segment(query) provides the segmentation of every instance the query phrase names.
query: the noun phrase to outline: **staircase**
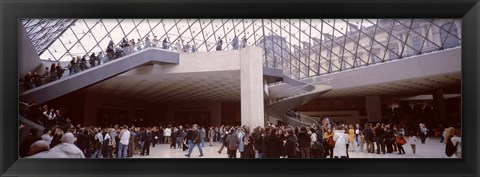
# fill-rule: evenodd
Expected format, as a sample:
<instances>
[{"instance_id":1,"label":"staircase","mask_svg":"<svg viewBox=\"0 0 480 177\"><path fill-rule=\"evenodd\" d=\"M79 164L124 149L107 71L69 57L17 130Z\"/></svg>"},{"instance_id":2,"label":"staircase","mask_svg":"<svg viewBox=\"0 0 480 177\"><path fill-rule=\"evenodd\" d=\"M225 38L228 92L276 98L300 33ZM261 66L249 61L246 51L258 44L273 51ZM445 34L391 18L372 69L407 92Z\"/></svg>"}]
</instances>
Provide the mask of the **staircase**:
<instances>
[{"instance_id":1,"label":"staircase","mask_svg":"<svg viewBox=\"0 0 480 177\"><path fill-rule=\"evenodd\" d=\"M21 93L20 98L22 100L35 100L39 104L43 103L56 98L91 85L113 77L128 71L139 66L150 64L179 64L179 53L168 50L165 50L157 48L149 48L138 52L130 54L101 65L94 67L71 76L66 76L60 79L29 90Z\"/></svg>"},{"instance_id":2,"label":"staircase","mask_svg":"<svg viewBox=\"0 0 480 177\"><path fill-rule=\"evenodd\" d=\"M282 83L276 83L269 86L269 97L270 102L266 108L267 113L275 118L282 120L285 123L290 125L301 126L316 124L319 124L315 119L304 115L300 115L298 119L294 116L287 114L287 112L295 108L307 103L332 89L332 86L324 84L319 84L317 80L311 78L311 81L303 82L303 84L298 86L293 86L286 80Z\"/></svg>"}]
</instances>

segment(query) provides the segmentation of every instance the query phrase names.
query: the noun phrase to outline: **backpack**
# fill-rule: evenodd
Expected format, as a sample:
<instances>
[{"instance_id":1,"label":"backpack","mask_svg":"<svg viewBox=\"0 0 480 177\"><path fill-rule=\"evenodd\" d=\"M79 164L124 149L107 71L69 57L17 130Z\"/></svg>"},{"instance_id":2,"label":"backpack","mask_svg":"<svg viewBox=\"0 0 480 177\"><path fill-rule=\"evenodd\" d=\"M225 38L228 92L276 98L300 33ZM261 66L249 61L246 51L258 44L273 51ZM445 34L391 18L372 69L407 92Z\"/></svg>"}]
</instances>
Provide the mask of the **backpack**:
<instances>
[{"instance_id":1,"label":"backpack","mask_svg":"<svg viewBox=\"0 0 480 177\"><path fill-rule=\"evenodd\" d=\"M449 140L448 138L446 146L445 153L448 157L451 157L457 150L458 143L455 144L457 145L453 145L453 143L450 138Z\"/></svg>"}]
</instances>

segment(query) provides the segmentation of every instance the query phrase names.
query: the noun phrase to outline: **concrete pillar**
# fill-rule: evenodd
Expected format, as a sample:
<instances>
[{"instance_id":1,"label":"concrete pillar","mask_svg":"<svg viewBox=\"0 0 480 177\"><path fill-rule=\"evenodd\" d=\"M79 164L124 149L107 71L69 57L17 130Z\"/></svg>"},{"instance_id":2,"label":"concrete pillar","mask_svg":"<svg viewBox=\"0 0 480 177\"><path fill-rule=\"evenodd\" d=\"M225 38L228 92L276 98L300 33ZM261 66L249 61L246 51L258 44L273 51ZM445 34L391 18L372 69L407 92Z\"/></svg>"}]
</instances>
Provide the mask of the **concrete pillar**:
<instances>
[{"instance_id":1,"label":"concrete pillar","mask_svg":"<svg viewBox=\"0 0 480 177\"><path fill-rule=\"evenodd\" d=\"M263 85L263 71L262 60L263 60L261 48L251 47L247 47L240 50L240 69L241 91L241 124L246 125L252 128L259 126L264 126L264 114Z\"/></svg>"},{"instance_id":2,"label":"concrete pillar","mask_svg":"<svg viewBox=\"0 0 480 177\"><path fill-rule=\"evenodd\" d=\"M439 89L437 90L435 90L435 92L433 94L434 107L435 113L437 120L441 121L445 121L446 119L445 103L443 93L443 91Z\"/></svg>"},{"instance_id":3,"label":"concrete pillar","mask_svg":"<svg viewBox=\"0 0 480 177\"><path fill-rule=\"evenodd\" d=\"M380 96L366 96L366 105L367 117L369 122L380 122L382 121L381 106L381 100Z\"/></svg>"}]
</instances>

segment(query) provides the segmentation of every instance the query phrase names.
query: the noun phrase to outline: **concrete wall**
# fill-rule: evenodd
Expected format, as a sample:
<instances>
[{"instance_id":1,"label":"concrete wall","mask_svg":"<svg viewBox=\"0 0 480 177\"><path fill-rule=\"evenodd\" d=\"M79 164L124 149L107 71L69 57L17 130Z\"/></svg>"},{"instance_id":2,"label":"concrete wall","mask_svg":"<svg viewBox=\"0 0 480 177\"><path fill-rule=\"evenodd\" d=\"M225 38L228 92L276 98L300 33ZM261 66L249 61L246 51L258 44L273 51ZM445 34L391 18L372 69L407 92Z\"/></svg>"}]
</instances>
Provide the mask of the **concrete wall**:
<instances>
[{"instance_id":1,"label":"concrete wall","mask_svg":"<svg viewBox=\"0 0 480 177\"><path fill-rule=\"evenodd\" d=\"M32 73L42 66L42 63L29 37L22 24L23 23L18 23L19 25L19 57L19 77L22 78L29 72L33 72ZM39 72L41 71L36 71Z\"/></svg>"}]
</instances>

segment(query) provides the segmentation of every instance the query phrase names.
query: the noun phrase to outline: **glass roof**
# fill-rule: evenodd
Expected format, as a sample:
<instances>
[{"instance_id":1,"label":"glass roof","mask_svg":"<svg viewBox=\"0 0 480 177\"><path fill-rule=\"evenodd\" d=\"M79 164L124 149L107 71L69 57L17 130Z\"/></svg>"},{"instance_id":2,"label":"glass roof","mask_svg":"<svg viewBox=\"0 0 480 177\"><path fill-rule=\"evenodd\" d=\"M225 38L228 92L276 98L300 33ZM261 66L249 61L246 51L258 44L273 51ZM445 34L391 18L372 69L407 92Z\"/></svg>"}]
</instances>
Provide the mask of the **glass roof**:
<instances>
[{"instance_id":1,"label":"glass roof","mask_svg":"<svg viewBox=\"0 0 480 177\"><path fill-rule=\"evenodd\" d=\"M26 19L21 21L22 22L27 33L32 41L34 47L39 55L42 55L45 50L70 26L75 23L76 19Z\"/></svg>"},{"instance_id":2,"label":"glass roof","mask_svg":"<svg viewBox=\"0 0 480 177\"><path fill-rule=\"evenodd\" d=\"M221 38L223 42L222 50L233 50L232 41L237 35L239 43L245 37L248 45L258 46L264 49L263 62L265 67L272 67L281 69L287 74L295 78L303 78L325 74L423 54L454 47L459 47L461 43L461 19L76 19L24 19L23 23L41 59L56 61L70 61L73 56L81 56L95 52L104 52L110 40L119 45L124 37L131 39L144 41L147 36L151 41L155 35L161 41L167 39L170 44L178 44L184 46L187 42L195 47L197 52L215 51L217 39Z\"/></svg>"}]
</instances>

